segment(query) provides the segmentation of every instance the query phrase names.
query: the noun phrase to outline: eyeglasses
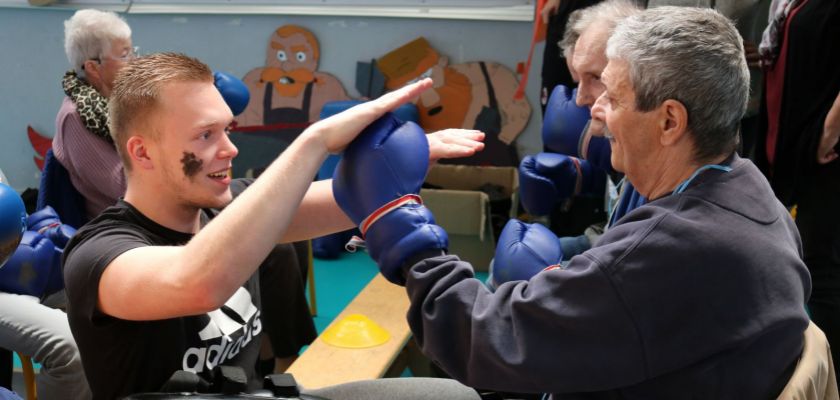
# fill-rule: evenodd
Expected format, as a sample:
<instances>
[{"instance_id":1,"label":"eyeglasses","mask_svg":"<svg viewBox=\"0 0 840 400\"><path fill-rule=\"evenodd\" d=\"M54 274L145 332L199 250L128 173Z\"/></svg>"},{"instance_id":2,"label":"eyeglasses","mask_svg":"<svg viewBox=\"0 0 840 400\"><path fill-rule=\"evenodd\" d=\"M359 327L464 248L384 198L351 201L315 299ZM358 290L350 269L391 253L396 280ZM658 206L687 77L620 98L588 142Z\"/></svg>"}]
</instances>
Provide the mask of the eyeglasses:
<instances>
[{"instance_id":1,"label":"eyeglasses","mask_svg":"<svg viewBox=\"0 0 840 400\"><path fill-rule=\"evenodd\" d=\"M108 55L106 56L102 56L90 59L100 64L101 64L103 59L109 59L115 61L119 61L126 62L138 57L139 53L139 46L134 46L129 48L125 53L119 56L112 56ZM82 65L82 69L84 69L84 65Z\"/></svg>"}]
</instances>

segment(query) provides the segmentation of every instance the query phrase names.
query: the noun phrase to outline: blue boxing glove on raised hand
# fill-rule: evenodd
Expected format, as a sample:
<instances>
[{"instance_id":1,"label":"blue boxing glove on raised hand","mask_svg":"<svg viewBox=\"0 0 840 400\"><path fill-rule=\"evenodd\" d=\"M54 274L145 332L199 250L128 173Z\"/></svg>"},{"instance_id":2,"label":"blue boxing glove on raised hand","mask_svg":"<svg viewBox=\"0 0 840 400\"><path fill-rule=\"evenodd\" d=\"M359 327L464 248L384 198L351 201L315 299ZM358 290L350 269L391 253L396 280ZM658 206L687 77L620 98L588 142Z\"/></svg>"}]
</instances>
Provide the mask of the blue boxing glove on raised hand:
<instances>
[{"instance_id":1,"label":"blue boxing glove on raised hand","mask_svg":"<svg viewBox=\"0 0 840 400\"><path fill-rule=\"evenodd\" d=\"M549 153L540 153L536 155L524 157L519 166L520 194L521 203L528 213L535 216L549 215L557 202L561 202L578 195L603 194L606 177L605 172L591 166L589 162L577 158L559 154Z\"/></svg>"},{"instance_id":2,"label":"blue boxing glove on raised hand","mask_svg":"<svg viewBox=\"0 0 840 400\"><path fill-rule=\"evenodd\" d=\"M341 208L360 229L371 257L377 262L383 275L390 281L401 285L405 283L403 264L416 254L428 250L445 250L449 244L446 232L436 224L432 213L424 206L418 194L428 169L429 151L425 132L417 125L411 122L402 122L390 114L386 114L366 128L346 149L334 172L333 187L334 197Z\"/></svg>"},{"instance_id":3,"label":"blue boxing glove on raised hand","mask_svg":"<svg viewBox=\"0 0 840 400\"><path fill-rule=\"evenodd\" d=\"M235 116L243 112L249 103L250 95L248 88L241 80L231 75L224 72L216 71L214 74L214 84L231 110L233 115Z\"/></svg>"},{"instance_id":4,"label":"blue boxing glove on raised hand","mask_svg":"<svg viewBox=\"0 0 840 400\"><path fill-rule=\"evenodd\" d=\"M553 90L548 100L543 118L542 133L543 144L546 150L556 153L573 156L583 156L578 151L581 136L590 118L590 110L586 107L580 107L575 103L576 92L563 85L558 85Z\"/></svg>"},{"instance_id":5,"label":"blue boxing glove on raised hand","mask_svg":"<svg viewBox=\"0 0 840 400\"><path fill-rule=\"evenodd\" d=\"M504 227L499 238L488 282L489 286L494 290L500 285L508 281L528 280L541 271L559 265L563 258L563 254L559 239L547 228L539 224L528 224L512 218Z\"/></svg>"}]
</instances>

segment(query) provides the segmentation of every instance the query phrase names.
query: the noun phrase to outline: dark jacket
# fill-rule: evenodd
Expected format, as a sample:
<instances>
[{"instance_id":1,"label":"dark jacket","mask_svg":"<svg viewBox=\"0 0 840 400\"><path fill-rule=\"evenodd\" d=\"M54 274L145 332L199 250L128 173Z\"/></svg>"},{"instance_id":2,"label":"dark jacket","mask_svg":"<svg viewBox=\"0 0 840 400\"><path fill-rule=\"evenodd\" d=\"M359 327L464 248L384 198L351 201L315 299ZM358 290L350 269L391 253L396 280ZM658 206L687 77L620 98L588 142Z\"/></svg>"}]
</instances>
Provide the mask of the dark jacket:
<instances>
[{"instance_id":1,"label":"dark jacket","mask_svg":"<svg viewBox=\"0 0 840 400\"><path fill-rule=\"evenodd\" d=\"M776 200L766 180L750 161L733 156L731 172L708 170L699 175L684 192L657 199L628 213L600 238L592 249L573 258L567 268L541 272L528 281L506 283L492 293L473 277L471 266L451 255L426 258L406 267L407 288L412 304L408 314L409 324L424 352L456 379L474 387L521 393L552 392L555 399L580 398L666 399L755 399L775 397L786 383L802 349L803 333L809 322L803 306L810 293L810 278L801 258L801 246L796 227L784 207Z\"/></svg>"}]
</instances>

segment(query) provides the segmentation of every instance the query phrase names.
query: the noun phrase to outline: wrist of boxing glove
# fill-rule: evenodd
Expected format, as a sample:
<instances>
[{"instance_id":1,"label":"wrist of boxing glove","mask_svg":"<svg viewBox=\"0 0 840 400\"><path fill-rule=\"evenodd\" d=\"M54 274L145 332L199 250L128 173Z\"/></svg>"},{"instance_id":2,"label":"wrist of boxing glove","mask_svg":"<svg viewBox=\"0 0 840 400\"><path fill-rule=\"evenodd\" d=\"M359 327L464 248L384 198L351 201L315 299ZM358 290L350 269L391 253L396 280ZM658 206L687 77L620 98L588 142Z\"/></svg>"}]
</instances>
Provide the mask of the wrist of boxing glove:
<instances>
[{"instance_id":1,"label":"wrist of boxing glove","mask_svg":"<svg viewBox=\"0 0 840 400\"><path fill-rule=\"evenodd\" d=\"M410 268L426 260L438 257L449 256L446 249L430 249L428 250L423 250L418 252L412 256L407 258L403 265L403 272L407 274Z\"/></svg>"},{"instance_id":2,"label":"wrist of boxing glove","mask_svg":"<svg viewBox=\"0 0 840 400\"><path fill-rule=\"evenodd\" d=\"M380 216L364 230L364 237L369 254L378 264L383 275L391 282L401 285L405 284L404 268L408 265L407 263L413 256L430 250L435 251L444 251L448 246L448 237L444 229L435 224L434 218L429 210L421 204L411 203L392 209Z\"/></svg>"}]
</instances>

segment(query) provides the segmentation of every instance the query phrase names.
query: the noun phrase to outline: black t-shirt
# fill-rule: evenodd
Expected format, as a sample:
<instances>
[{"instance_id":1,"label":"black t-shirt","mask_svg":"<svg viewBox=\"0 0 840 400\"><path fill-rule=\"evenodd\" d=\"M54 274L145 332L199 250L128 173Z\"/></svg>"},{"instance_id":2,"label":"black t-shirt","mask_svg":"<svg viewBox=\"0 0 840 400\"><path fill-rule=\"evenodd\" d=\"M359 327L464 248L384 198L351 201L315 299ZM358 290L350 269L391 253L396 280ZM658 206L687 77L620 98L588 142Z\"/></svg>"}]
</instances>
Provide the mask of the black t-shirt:
<instances>
[{"instance_id":1,"label":"black t-shirt","mask_svg":"<svg viewBox=\"0 0 840 400\"><path fill-rule=\"evenodd\" d=\"M146 246L184 245L193 235L171 230L152 221L127 202L120 200L78 231L67 246L64 263L65 284L68 297L68 320L81 354L83 365L95 399L115 399L132 393L157 391L176 370L193 371L209 380L209 372L217 365L235 365L243 367L254 389L258 383L254 368L259 352L259 336L263 329L260 317L261 308L257 272L219 309L206 314L152 321L127 321L104 314L96 308L99 282L105 268L118 256L131 249ZM231 185L235 197L251 182L237 180ZM202 225L218 214L220 210L202 209Z\"/></svg>"}]
</instances>

